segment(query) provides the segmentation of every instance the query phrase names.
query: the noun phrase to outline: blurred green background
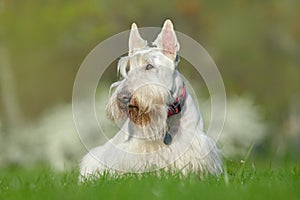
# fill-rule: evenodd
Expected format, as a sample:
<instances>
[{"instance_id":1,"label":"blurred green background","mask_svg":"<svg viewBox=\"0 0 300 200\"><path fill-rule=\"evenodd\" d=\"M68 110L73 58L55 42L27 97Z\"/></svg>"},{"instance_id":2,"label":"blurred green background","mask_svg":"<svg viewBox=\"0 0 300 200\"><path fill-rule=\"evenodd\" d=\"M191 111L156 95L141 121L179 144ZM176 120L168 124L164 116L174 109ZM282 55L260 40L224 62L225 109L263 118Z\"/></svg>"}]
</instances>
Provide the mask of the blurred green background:
<instances>
[{"instance_id":1,"label":"blurred green background","mask_svg":"<svg viewBox=\"0 0 300 200\"><path fill-rule=\"evenodd\" d=\"M132 22L137 22L140 27L160 27L165 19L169 18L173 21L176 30L187 34L203 45L216 63L220 71L224 81L228 98L235 96L248 96L254 101L254 106L258 106L261 120L267 127L265 136L262 143L258 145L256 150L259 155L298 159L300 151L300 35L300 1L294 0L277 0L255 1L243 0L221 1L200 0L172 1L125 1L117 0L107 1L85 0L68 0L64 1L32 0L21 1L7 0L0 0L0 140L0 163L9 160L9 154L16 152L7 150L7 145L21 145L13 142L21 135L26 138L22 131L27 129L28 124L34 125L49 109L59 105L70 104L74 79L82 61L91 50L99 43L105 39L124 30L128 30ZM115 67L108 71L103 81L110 84L117 79ZM187 79L193 78L193 69L187 69L184 73ZM242 133L248 127L240 127ZM239 120L248 121L247 117ZM12 163L17 163L18 156ZM57 128L57 124L52 125Z\"/></svg>"}]
</instances>

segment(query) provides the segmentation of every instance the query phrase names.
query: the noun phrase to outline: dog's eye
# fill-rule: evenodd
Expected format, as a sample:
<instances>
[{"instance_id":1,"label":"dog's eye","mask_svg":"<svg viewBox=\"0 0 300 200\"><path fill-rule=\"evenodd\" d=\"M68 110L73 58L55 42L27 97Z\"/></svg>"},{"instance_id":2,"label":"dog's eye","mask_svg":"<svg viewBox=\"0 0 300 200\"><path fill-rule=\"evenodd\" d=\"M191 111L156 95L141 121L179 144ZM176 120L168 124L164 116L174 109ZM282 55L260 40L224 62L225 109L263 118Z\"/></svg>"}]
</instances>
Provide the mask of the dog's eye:
<instances>
[{"instance_id":1,"label":"dog's eye","mask_svg":"<svg viewBox=\"0 0 300 200\"><path fill-rule=\"evenodd\" d=\"M150 64L147 64L145 69L148 70L150 70L154 68L154 66Z\"/></svg>"}]
</instances>

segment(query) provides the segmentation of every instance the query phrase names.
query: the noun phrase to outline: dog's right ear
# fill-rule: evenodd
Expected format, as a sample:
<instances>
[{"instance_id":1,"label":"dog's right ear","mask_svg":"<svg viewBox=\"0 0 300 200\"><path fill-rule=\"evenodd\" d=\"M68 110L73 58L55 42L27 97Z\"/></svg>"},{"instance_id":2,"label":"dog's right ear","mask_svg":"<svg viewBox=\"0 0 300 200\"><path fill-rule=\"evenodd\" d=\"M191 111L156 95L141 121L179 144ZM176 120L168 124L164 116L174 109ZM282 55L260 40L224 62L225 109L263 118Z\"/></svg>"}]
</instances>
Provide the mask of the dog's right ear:
<instances>
[{"instance_id":1,"label":"dog's right ear","mask_svg":"<svg viewBox=\"0 0 300 200\"><path fill-rule=\"evenodd\" d=\"M131 27L131 29L129 39L129 56L133 54L136 50L143 48L147 46L147 41L143 39L142 38L139 33L137 26L134 22Z\"/></svg>"}]
</instances>

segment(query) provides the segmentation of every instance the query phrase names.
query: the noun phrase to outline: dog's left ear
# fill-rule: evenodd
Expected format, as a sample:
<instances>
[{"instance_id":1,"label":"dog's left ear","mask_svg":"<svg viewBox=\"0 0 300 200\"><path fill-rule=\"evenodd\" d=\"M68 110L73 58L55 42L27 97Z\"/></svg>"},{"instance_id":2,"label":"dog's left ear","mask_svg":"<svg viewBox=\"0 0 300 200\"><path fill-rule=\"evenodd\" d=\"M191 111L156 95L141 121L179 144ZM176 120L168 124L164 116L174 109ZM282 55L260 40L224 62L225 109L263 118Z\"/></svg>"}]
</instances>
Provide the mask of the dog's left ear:
<instances>
[{"instance_id":1,"label":"dog's left ear","mask_svg":"<svg viewBox=\"0 0 300 200\"><path fill-rule=\"evenodd\" d=\"M147 41L143 39L140 35L136 24L134 22L131 27L131 29L129 39L129 56L133 54L135 50L141 49L147 46Z\"/></svg>"},{"instance_id":2,"label":"dog's left ear","mask_svg":"<svg viewBox=\"0 0 300 200\"><path fill-rule=\"evenodd\" d=\"M180 46L177 40L177 38L171 20L167 19L164 23L162 30L153 43L154 46L155 44L158 48L162 49L163 53L171 59L174 60L176 59L177 52L179 51Z\"/></svg>"}]
</instances>

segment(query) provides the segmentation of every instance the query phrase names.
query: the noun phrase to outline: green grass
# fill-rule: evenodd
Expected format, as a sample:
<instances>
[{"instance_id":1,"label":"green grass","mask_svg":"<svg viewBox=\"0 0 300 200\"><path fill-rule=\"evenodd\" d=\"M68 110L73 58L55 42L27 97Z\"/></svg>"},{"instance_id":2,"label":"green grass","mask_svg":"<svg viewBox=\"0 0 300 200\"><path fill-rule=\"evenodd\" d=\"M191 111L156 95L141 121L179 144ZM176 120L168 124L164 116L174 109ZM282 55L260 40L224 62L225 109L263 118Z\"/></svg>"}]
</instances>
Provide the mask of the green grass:
<instances>
[{"instance_id":1,"label":"green grass","mask_svg":"<svg viewBox=\"0 0 300 200\"><path fill-rule=\"evenodd\" d=\"M166 199L248 199L300 199L300 166L296 163L275 167L257 167L253 164L249 164L227 161L225 166L228 171L218 178L214 177L206 177L202 180L195 175L191 175L185 178L180 178L179 175L172 175L168 173L163 173L159 178L152 173L144 174L140 176L133 174L127 175L123 177L113 179L107 176L102 177L97 180L81 184L78 184L78 173L75 169L71 172L63 173L54 172L48 169L39 168L34 170L16 169L8 169L0 171L0 200L17 199L86 199Z\"/></svg>"}]
</instances>

